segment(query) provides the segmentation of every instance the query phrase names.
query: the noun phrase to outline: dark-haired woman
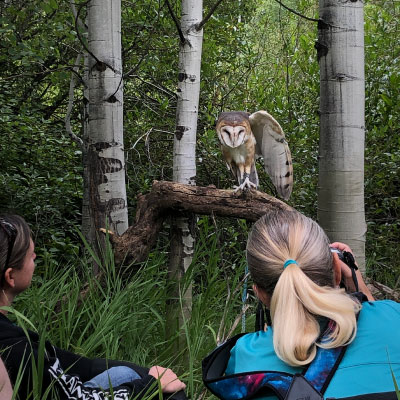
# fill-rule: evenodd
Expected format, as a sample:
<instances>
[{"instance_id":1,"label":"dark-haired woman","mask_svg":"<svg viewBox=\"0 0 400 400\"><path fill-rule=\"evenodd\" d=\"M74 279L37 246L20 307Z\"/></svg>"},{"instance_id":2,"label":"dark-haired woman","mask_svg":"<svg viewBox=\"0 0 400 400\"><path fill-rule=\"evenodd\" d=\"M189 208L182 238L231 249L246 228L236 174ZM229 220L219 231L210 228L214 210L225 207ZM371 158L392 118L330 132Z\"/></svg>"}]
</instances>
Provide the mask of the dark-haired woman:
<instances>
[{"instance_id":1,"label":"dark-haired woman","mask_svg":"<svg viewBox=\"0 0 400 400\"><path fill-rule=\"evenodd\" d=\"M330 244L326 234L316 222L297 212L277 211L266 215L256 222L249 237L247 247L247 259L250 273L254 283L254 291L270 312L273 325L266 330L244 335L238 339L231 352L224 376L255 371L280 371L286 377L290 374L301 374L316 358L320 349L343 349L344 354L325 391L324 398L344 398L384 392L386 397L374 394L369 399L395 398L392 372L400 384L400 305L392 301L375 301L362 280L361 274L357 271L360 288L369 299L363 303L338 286L343 279L351 292L351 271L331 249L335 247L342 251L350 251L349 247L341 243ZM276 399L277 393L267 386L263 388L263 398ZM239 387L243 379L231 398L240 399L239 390L245 391L249 388ZM258 384L254 379L262 379L256 375L248 376L248 383ZM316 378L320 379L322 374L316 374ZM228 390L223 393L228 396Z\"/></svg>"},{"instance_id":2,"label":"dark-haired woman","mask_svg":"<svg viewBox=\"0 0 400 400\"><path fill-rule=\"evenodd\" d=\"M43 364L43 371L42 394L53 391L58 399L101 399L110 398L111 385L114 399L138 398L156 393L158 389L157 378L164 393L175 393L183 390L185 386L170 369L157 366L148 369L129 363L109 361L98 359L89 359L58 348L46 341ZM34 355L36 366L40 357L39 350L40 337L35 333L28 330L28 335L19 327L13 324L7 317L7 309L3 306L10 306L17 295L25 290L30 286L35 267L35 261L36 255L29 227L22 217L16 216L2 216L0 220L0 308L0 343L0 351L13 385L20 399L29 399L34 397L33 373L31 356ZM180 397L185 397L181 391ZM54 398L51 394L48 398Z\"/></svg>"}]
</instances>

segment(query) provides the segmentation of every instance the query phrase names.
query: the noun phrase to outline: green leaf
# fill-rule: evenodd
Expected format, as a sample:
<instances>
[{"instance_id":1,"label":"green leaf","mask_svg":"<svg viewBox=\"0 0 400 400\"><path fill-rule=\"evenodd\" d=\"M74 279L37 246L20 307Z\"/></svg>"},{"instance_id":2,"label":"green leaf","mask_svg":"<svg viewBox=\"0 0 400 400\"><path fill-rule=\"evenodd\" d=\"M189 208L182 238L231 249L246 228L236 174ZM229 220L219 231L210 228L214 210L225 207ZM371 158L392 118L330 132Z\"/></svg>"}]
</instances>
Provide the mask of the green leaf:
<instances>
[{"instance_id":1,"label":"green leaf","mask_svg":"<svg viewBox=\"0 0 400 400\"><path fill-rule=\"evenodd\" d=\"M400 391L397 383L396 378L395 376L392 368L390 364L391 373L393 381L394 384L397 397L398 400L400 400Z\"/></svg>"},{"instance_id":2,"label":"green leaf","mask_svg":"<svg viewBox=\"0 0 400 400\"><path fill-rule=\"evenodd\" d=\"M48 14L50 14L53 10L53 9L50 3L48 2L42 2L41 4L41 8Z\"/></svg>"},{"instance_id":3,"label":"green leaf","mask_svg":"<svg viewBox=\"0 0 400 400\"><path fill-rule=\"evenodd\" d=\"M53 10L56 10L58 7L57 1L55 0L49 0L49 3Z\"/></svg>"},{"instance_id":4,"label":"green leaf","mask_svg":"<svg viewBox=\"0 0 400 400\"><path fill-rule=\"evenodd\" d=\"M392 99L391 101L391 97L390 99L386 94L383 93L382 92L381 97L384 101L384 102L390 106L394 105L393 104Z\"/></svg>"}]
</instances>

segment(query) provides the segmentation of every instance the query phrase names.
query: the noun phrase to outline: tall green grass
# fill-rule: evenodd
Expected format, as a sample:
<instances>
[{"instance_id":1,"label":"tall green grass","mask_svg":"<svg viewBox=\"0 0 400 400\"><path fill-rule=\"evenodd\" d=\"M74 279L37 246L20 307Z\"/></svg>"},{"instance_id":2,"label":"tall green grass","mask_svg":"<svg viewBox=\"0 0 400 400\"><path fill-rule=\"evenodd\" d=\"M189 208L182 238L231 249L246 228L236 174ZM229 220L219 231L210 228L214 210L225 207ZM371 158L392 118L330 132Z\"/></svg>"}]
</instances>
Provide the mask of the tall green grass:
<instances>
[{"instance_id":1,"label":"tall green grass","mask_svg":"<svg viewBox=\"0 0 400 400\"><path fill-rule=\"evenodd\" d=\"M93 255L89 248L83 256L75 259L71 264L61 265L50 259L41 263L35 274L31 287L15 299L14 308L18 312L8 314L19 323L24 323L20 316L25 316L39 333L46 332L46 338L55 345L85 356L125 360L146 366L161 365L180 372L180 378L186 382L188 397L195 399L202 395L203 389L201 378L201 361L216 345L218 333L228 332L241 309L241 284L244 274L244 253L231 254L229 264L221 253L228 250L220 242L218 235L208 224L208 219L200 221L202 228L197 239L197 246L192 264L181 285L183 289L188 283L193 283L193 302L190 318L185 321L177 334L184 338L185 346L178 351L174 345L177 336L167 338L166 315L166 305L170 299L169 291L170 283L167 278L167 252L162 249L155 250L137 271L130 266L122 268L114 264L111 247L107 247L102 262L97 260L105 276L100 281L93 276L91 263ZM85 298L80 301L80 292L86 288ZM41 369L38 364L37 380ZM229 292L231 296L227 303Z\"/></svg>"},{"instance_id":2,"label":"tall green grass","mask_svg":"<svg viewBox=\"0 0 400 400\"><path fill-rule=\"evenodd\" d=\"M188 396L192 399L201 399L211 397L210 393L205 393L201 377L201 361L230 331L241 310L242 286L245 268L244 250L247 226L241 221L232 233L227 226L210 223L210 218L201 218L198 222L199 228L193 262L181 284L182 292L191 283L193 288L193 301L190 318L184 320L179 333L169 337L166 323L167 304L171 302L170 284L167 277L168 249L161 246L151 253L147 261L139 266L115 266L112 249L107 247L101 261L96 259L105 277L99 281L92 273L92 261L96 256L87 244L85 253L64 266L52 257L42 258L29 289L17 297L9 316L26 329L35 329L55 345L83 356L125 360L146 366L159 365L172 368L187 385ZM40 379L43 360L39 357L38 363L32 365L34 383L31 399L36 400L54 399L50 389L40 398ZM254 307L247 312L247 331L252 331L254 324ZM184 345L178 352L175 345L177 336L183 338ZM83 289L87 292L82 301L81 296ZM240 324L233 333L240 331ZM182 305L182 297L176 302ZM14 387L18 388L18 380Z\"/></svg>"}]
</instances>

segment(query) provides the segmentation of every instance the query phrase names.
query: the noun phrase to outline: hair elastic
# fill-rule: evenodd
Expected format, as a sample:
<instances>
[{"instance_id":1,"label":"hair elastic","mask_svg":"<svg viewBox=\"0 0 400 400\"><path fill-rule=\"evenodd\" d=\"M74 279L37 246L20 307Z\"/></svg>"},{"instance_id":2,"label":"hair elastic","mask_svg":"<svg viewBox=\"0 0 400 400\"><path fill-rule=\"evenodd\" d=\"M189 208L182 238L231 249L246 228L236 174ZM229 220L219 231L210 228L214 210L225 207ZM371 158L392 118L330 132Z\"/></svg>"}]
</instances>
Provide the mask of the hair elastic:
<instances>
[{"instance_id":1,"label":"hair elastic","mask_svg":"<svg viewBox=\"0 0 400 400\"><path fill-rule=\"evenodd\" d=\"M287 259L283 265L283 269L284 269L291 264L295 264L298 265L298 264L295 260L291 259Z\"/></svg>"}]
</instances>

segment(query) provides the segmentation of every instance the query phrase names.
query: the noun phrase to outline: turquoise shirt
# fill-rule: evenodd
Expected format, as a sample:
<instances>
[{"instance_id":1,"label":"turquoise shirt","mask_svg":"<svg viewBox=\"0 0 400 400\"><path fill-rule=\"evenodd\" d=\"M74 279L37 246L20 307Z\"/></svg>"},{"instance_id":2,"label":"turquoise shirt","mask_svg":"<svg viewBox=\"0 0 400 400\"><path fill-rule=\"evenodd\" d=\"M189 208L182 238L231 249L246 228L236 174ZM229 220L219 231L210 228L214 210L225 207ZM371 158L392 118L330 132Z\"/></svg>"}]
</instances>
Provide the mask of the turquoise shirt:
<instances>
[{"instance_id":1,"label":"turquoise shirt","mask_svg":"<svg viewBox=\"0 0 400 400\"><path fill-rule=\"evenodd\" d=\"M368 302L363 303L359 318L356 338L349 346L323 397L346 397L370 393L394 391L394 385L391 372L391 367L400 386L400 304L387 300L382 301ZM269 327L266 332L261 331L248 334L240 338L231 351L231 356L225 371L226 375L250 371L282 371L292 373L301 373L303 368L291 367L277 357L273 348L273 330ZM275 395L263 398L276 399Z\"/></svg>"}]
</instances>

